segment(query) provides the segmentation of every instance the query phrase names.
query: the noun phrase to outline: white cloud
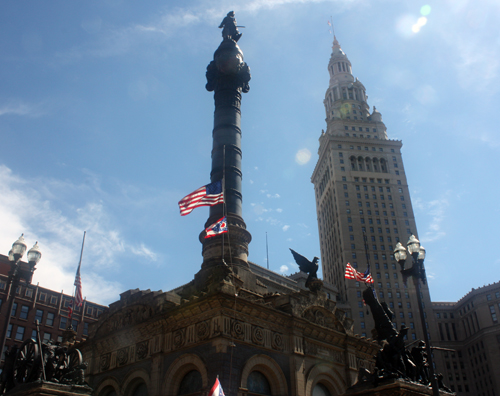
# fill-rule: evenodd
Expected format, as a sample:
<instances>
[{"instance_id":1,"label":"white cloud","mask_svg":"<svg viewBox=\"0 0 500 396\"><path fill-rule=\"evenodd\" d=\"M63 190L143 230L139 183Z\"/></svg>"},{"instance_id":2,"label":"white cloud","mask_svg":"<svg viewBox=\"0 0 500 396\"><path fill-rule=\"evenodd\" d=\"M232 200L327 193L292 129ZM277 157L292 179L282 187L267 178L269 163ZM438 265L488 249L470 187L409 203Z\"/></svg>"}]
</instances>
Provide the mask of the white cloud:
<instances>
[{"instance_id":1,"label":"white cloud","mask_svg":"<svg viewBox=\"0 0 500 396\"><path fill-rule=\"evenodd\" d=\"M42 103L34 104L30 103L26 103L22 101L9 101L8 103L0 104L0 116L11 115L23 116L32 117L38 117L44 115L46 110L44 109L45 105Z\"/></svg>"},{"instance_id":2,"label":"white cloud","mask_svg":"<svg viewBox=\"0 0 500 396\"><path fill-rule=\"evenodd\" d=\"M282 229L285 233L290 227L290 225L286 225L282 227Z\"/></svg>"},{"instance_id":3,"label":"white cloud","mask_svg":"<svg viewBox=\"0 0 500 396\"><path fill-rule=\"evenodd\" d=\"M267 194L266 196L269 198L280 198L280 195L276 193L277 194Z\"/></svg>"},{"instance_id":4,"label":"white cloud","mask_svg":"<svg viewBox=\"0 0 500 396\"><path fill-rule=\"evenodd\" d=\"M284 265L283 264L280 268L280 273L284 274L289 271L289 270L288 266Z\"/></svg>"},{"instance_id":5,"label":"white cloud","mask_svg":"<svg viewBox=\"0 0 500 396\"><path fill-rule=\"evenodd\" d=\"M442 223L444 222L446 210L449 205L449 200L445 197L425 203L418 199L413 200L413 205L421 212L431 217L430 221L427 225L427 229L424 233L420 233L420 238L422 243L433 242L445 236L446 232L442 228Z\"/></svg>"},{"instance_id":6,"label":"white cloud","mask_svg":"<svg viewBox=\"0 0 500 396\"><path fill-rule=\"evenodd\" d=\"M119 267L119 255L129 254L155 261L158 256L143 243L136 245L125 240L107 212L105 204L97 200L91 200L79 204L75 202L69 204L63 201L70 194L77 194L87 190L99 191L95 185L74 184L53 179L41 178L28 180L13 174L11 170L4 165L0 165L0 217L4 225L0 230L0 252L6 254L10 249L12 243L23 233L29 246L38 241L42 252L42 258L34 275L33 282L39 282L49 289L71 291L82 243L83 231L87 231L82 264L82 281L84 285L84 293L90 301L103 302L113 300L122 290L121 284L104 278L99 274L102 269Z\"/></svg>"},{"instance_id":7,"label":"white cloud","mask_svg":"<svg viewBox=\"0 0 500 396\"><path fill-rule=\"evenodd\" d=\"M283 209L279 208L278 209L277 207L276 212L281 213L283 212Z\"/></svg>"}]
</instances>

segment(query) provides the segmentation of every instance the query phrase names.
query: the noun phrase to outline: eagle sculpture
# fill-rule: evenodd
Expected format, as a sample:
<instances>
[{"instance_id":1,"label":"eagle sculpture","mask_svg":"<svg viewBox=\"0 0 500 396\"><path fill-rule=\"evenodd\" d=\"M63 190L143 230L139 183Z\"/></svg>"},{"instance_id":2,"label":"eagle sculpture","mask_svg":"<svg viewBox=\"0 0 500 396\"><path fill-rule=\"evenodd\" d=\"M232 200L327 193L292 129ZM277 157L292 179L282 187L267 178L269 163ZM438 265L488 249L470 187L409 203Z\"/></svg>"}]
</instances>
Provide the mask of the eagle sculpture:
<instances>
[{"instance_id":1,"label":"eagle sculpture","mask_svg":"<svg viewBox=\"0 0 500 396\"><path fill-rule=\"evenodd\" d=\"M307 287L312 291L317 291L322 287L322 283L317 277L318 265L319 257L314 257L312 262L305 257L296 252L290 248L290 250L296 262L299 267L300 271L307 273L308 275L305 285Z\"/></svg>"}]
</instances>

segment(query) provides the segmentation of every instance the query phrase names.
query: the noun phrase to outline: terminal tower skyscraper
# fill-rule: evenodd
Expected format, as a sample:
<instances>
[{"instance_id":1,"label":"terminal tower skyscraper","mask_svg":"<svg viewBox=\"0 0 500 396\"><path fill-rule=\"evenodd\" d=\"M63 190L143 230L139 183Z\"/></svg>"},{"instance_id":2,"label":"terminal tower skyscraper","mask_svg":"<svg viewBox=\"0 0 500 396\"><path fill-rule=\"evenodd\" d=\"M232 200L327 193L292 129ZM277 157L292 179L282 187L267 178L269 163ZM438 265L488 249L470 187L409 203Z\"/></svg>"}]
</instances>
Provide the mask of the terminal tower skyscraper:
<instances>
[{"instance_id":1,"label":"terminal tower skyscraper","mask_svg":"<svg viewBox=\"0 0 500 396\"><path fill-rule=\"evenodd\" d=\"M362 295L365 284L343 278L347 262L361 272L365 272L369 263L374 282L374 291L381 302L385 301L394 313L393 321L398 328L402 325L409 327L408 337L410 341L423 338L418 311L416 292L413 282L403 283L399 266L393 256L393 249L400 240L405 246L410 235L418 235L417 229L401 152L402 141L390 139L381 114L375 107L370 111L366 87L352 74L352 65L335 37L328 67L330 78L324 101L327 125L319 139L318 161L311 179L314 185L320 242L322 268L324 280L338 288L337 303L350 305L355 333L372 338L373 320L363 302ZM428 286L423 285L421 290L427 318L432 318L431 302ZM427 330L432 339L435 334L434 323L429 323Z\"/></svg>"}]
</instances>

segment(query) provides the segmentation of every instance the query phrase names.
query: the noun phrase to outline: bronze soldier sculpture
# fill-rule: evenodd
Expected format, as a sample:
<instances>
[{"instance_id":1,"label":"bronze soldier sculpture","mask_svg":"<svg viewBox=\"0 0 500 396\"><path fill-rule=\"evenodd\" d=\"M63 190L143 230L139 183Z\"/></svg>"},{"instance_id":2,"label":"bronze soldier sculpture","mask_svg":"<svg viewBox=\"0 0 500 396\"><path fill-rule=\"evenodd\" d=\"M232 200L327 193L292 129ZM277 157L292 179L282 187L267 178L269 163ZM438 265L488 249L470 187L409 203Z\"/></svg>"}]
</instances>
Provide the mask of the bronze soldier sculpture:
<instances>
[{"instance_id":1,"label":"bronze soldier sculpture","mask_svg":"<svg viewBox=\"0 0 500 396\"><path fill-rule=\"evenodd\" d=\"M222 33L223 40L227 39L231 39L237 42L240 38L242 34L238 31L238 27L234 15L235 15L234 11L230 11L220 24L219 28L223 28Z\"/></svg>"}]
</instances>

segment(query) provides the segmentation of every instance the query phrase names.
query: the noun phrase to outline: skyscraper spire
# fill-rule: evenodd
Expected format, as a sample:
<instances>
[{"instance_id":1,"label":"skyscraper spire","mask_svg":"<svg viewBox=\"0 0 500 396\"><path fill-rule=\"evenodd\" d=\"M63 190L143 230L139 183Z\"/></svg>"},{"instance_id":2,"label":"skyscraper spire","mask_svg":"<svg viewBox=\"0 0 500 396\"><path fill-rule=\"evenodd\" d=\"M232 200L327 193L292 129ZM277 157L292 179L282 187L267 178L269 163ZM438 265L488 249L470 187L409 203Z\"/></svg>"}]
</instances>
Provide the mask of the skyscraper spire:
<instances>
[{"instance_id":1,"label":"skyscraper spire","mask_svg":"<svg viewBox=\"0 0 500 396\"><path fill-rule=\"evenodd\" d=\"M335 35L332 47L332 53L328 65L328 70L330 75L329 86L326 93L324 102L326 114L327 128L327 134L344 135L345 125L337 120L371 121L370 109L367 102L368 98L365 87L358 79L353 76L351 63L347 56L342 49L340 44ZM376 129L376 138L385 139L387 138L385 125L382 122L381 114L377 111L373 121L381 122Z\"/></svg>"}]
</instances>

